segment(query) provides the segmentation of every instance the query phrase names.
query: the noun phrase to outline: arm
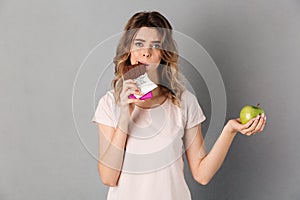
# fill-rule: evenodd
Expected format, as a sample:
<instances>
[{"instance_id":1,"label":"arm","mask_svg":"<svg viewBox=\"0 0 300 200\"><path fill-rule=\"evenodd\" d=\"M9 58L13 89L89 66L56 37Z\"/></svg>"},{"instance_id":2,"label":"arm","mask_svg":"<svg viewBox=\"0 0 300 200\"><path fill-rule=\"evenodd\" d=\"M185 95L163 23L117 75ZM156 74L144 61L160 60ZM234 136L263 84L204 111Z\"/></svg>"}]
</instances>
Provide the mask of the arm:
<instances>
[{"instance_id":1,"label":"arm","mask_svg":"<svg viewBox=\"0 0 300 200\"><path fill-rule=\"evenodd\" d=\"M121 129L118 124L116 130L112 127L108 126L98 123L99 147L99 153L98 170L102 181L105 185L112 186L116 186L121 172L124 155L125 148L127 139L127 131L128 126L129 116L124 115L120 115L119 124L123 124Z\"/></svg>"},{"instance_id":2,"label":"arm","mask_svg":"<svg viewBox=\"0 0 300 200\"><path fill-rule=\"evenodd\" d=\"M131 115L134 109L133 103L140 102L142 101L138 99L128 99L128 96L133 93L140 94L139 89L136 84L133 80L130 79L123 82L123 86L122 91L120 94L120 115L118 120L118 124L116 128L99 123L98 124L99 145L99 149L98 170L102 181L105 185L112 186L117 186L118 181L121 173L124 157L124 152L126 148L127 137L128 130L128 126L131 119ZM100 110L101 116L97 116L100 118L110 117L111 112L107 112L103 111L110 105L105 105L105 102L102 102L104 105L101 104Z\"/></svg>"},{"instance_id":3,"label":"arm","mask_svg":"<svg viewBox=\"0 0 300 200\"><path fill-rule=\"evenodd\" d=\"M246 135L250 135L254 134L263 130L265 123L266 118L262 117L259 119L254 119L243 126L238 119L230 120L223 129L223 130L210 152L207 155L206 152L204 142L201 130L201 124L194 127L186 130L185 138L187 149L186 154L189 165L193 176L196 181L201 184L204 185L208 184L209 182L221 166L226 156L232 142L238 131Z\"/></svg>"}]
</instances>

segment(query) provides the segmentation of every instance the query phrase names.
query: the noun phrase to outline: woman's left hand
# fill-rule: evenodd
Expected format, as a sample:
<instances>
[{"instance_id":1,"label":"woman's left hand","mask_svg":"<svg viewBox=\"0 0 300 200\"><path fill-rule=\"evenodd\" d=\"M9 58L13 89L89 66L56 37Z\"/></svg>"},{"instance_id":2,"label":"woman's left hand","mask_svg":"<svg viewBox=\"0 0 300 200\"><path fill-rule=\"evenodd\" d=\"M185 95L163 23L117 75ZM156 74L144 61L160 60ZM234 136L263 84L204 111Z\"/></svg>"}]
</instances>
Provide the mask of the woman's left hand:
<instances>
[{"instance_id":1,"label":"woman's left hand","mask_svg":"<svg viewBox=\"0 0 300 200\"><path fill-rule=\"evenodd\" d=\"M239 118L229 120L227 124L226 125L230 130L233 133L235 133L239 132L245 135L249 136L257 133L263 131L264 128L266 123L266 117L264 113L263 114L258 116L255 118L254 118L247 123L246 124L242 124Z\"/></svg>"}]
</instances>

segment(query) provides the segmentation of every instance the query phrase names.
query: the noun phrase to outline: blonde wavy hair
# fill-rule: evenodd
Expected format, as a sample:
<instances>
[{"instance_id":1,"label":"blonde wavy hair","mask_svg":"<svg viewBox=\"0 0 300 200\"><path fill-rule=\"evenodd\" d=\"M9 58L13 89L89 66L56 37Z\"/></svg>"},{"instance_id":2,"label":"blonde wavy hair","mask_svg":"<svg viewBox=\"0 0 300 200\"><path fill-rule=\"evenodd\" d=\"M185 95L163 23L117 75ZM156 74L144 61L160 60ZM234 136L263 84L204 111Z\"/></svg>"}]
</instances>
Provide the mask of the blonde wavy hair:
<instances>
[{"instance_id":1,"label":"blonde wavy hair","mask_svg":"<svg viewBox=\"0 0 300 200\"><path fill-rule=\"evenodd\" d=\"M130 60L130 50L132 42L136 34L141 27L146 27L155 28L158 32L162 38L161 53L161 61L159 67L157 68L159 76L159 81L158 86L161 88L164 95L171 99L173 104L181 107L181 96L185 88L182 77L178 70L178 52L175 41L174 42L172 31L172 26L165 17L158 12L155 11L151 12L139 12L133 15L129 20L124 29L124 32L120 40L116 51L116 55L113 61L115 65L115 76L112 81L112 85L114 89L115 99L118 104L120 100L120 94L122 90L124 69L126 66L131 65Z\"/></svg>"}]
</instances>

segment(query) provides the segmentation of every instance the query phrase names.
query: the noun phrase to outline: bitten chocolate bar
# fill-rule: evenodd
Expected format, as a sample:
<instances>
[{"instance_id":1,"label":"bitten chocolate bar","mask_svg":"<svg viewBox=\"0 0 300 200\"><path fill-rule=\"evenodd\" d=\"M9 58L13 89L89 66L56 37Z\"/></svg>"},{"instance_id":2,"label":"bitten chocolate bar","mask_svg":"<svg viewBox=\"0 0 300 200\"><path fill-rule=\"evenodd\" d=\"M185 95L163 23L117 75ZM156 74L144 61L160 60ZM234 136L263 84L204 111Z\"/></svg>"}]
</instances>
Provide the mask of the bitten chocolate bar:
<instances>
[{"instance_id":1,"label":"bitten chocolate bar","mask_svg":"<svg viewBox=\"0 0 300 200\"><path fill-rule=\"evenodd\" d=\"M137 98L142 100L150 98L152 98L152 90L158 87L153 81L151 81L146 72L146 68L147 64L138 63L138 64L127 66L125 67L124 72L124 80L132 79L136 81L136 85L140 88L141 92L141 93L146 94L142 96L135 94L133 94L129 95L129 98Z\"/></svg>"},{"instance_id":2,"label":"bitten chocolate bar","mask_svg":"<svg viewBox=\"0 0 300 200\"><path fill-rule=\"evenodd\" d=\"M125 67L124 72L124 80L133 79L135 79L142 75L146 73L146 65L144 64L138 63L140 64L130 65Z\"/></svg>"}]
</instances>

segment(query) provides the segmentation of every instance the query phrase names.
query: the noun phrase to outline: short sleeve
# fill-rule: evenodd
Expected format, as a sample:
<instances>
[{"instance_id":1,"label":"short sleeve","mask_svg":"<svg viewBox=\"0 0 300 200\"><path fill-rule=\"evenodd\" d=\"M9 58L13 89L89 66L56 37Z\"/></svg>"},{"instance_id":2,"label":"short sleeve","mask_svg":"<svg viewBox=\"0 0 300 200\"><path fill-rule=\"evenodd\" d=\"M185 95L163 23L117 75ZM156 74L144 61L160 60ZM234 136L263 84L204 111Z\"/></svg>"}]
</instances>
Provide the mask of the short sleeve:
<instances>
[{"instance_id":1,"label":"short sleeve","mask_svg":"<svg viewBox=\"0 0 300 200\"><path fill-rule=\"evenodd\" d=\"M199 124L205 120L206 118L201 108L195 95L188 91L185 91L183 94L185 109L185 129L188 129L193 127Z\"/></svg>"},{"instance_id":2,"label":"short sleeve","mask_svg":"<svg viewBox=\"0 0 300 200\"><path fill-rule=\"evenodd\" d=\"M99 101L94 115L92 119L92 122L95 122L103 124L108 126L115 127L115 115L113 111L114 101L114 97L110 93L106 93L103 97L101 97Z\"/></svg>"}]
</instances>

